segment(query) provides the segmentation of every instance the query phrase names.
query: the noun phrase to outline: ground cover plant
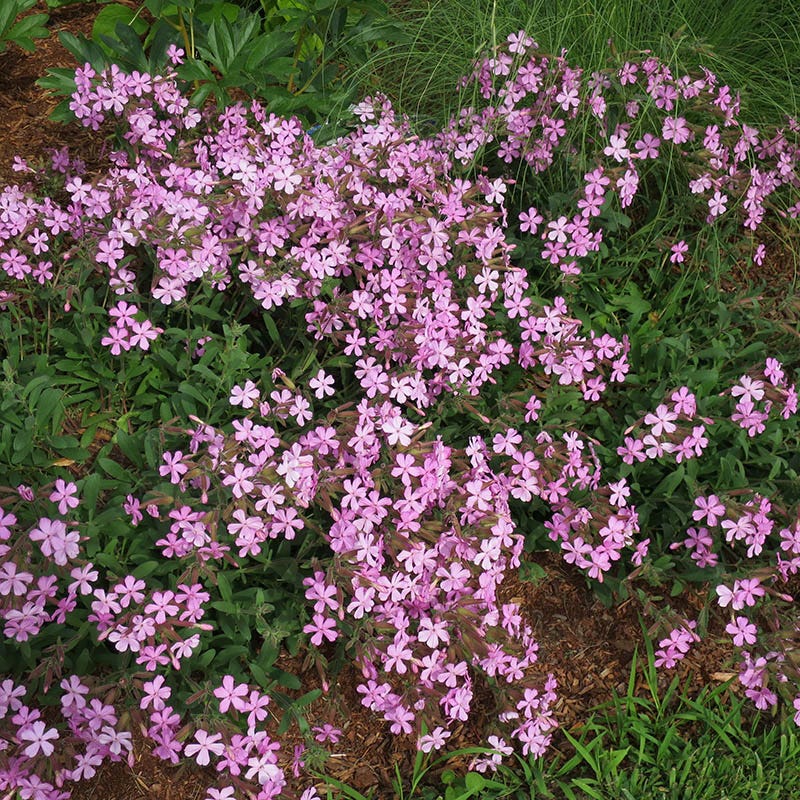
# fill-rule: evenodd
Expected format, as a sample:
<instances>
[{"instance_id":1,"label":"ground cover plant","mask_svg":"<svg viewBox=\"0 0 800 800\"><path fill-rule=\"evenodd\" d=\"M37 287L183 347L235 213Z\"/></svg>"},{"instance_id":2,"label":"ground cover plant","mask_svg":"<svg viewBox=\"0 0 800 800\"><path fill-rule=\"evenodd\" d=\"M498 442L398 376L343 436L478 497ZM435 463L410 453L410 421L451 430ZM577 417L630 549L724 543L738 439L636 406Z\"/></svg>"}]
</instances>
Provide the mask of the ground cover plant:
<instances>
[{"instance_id":1,"label":"ground cover plant","mask_svg":"<svg viewBox=\"0 0 800 800\"><path fill-rule=\"evenodd\" d=\"M90 776L104 758L122 759L131 748L117 709L132 707L162 757L217 764L224 780L209 797L290 792L291 771L278 758L280 731L268 726L280 682L292 683L276 665L282 644L294 653L307 638L323 672L342 657L357 659L365 704L385 719L392 734L415 737L422 755L439 749L470 714L478 685L496 695L496 725L475 768L492 769L514 744L523 757L544 755L557 721L550 710L558 688L538 671L536 642L516 607L498 602L497 587L529 549L550 541L593 579L623 595L668 572L672 551L688 551L676 575L712 583L723 605L733 607L729 633L742 652L741 679L749 698L762 708L798 702L785 584L797 569L797 499L778 482L795 480L796 394L788 369L773 353L729 337L699 353L640 323L655 308L633 285L592 305L592 271L623 252L640 208L662 185L649 162L689 164L691 202L652 266L653 273L702 261L719 235L760 260L763 245L752 238L769 213L797 215L795 122L764 134L740 122L735 94L708 72L677 76L656 59L630 60L589 80L562 56L549 56L521 31L474 68L481 103L461 111L440 131L421 139L381 96L357 104L352 133L324 145L315 143L297 122L242 103L219 113L192 107L171 74L127 76L118 69L79 69L71 109L88 126L118 119L122 138L103 174L91 176L64 151L47 168L19 163L20 183L2 193L5 373L3 452L10 472L4 508L4 654L16 670L6 683L6 787L56 797L61 783ZM576 185L548 207L528 205L512 218L505 200L515 189L500 165L521 160L537 175L566 157ZM662 610L666 629L654 662L669 669L703 630ZM19 678L31 673L60 705L70 732L37 709ZM61 433L72 404L97 403L80 421L81 439ZM662 371L653 387L629 374L650 357ZM571 125L582 125L587 148L578 155L561 141ZM671 360L685 352L694 369L679 383ZM97 469L72 481L68 468L91 457ZM119 389L93 398L91 387L106 381ZM89 664L104 666L108 682L85 674ZM721 338L733 312L719 308ZM316 733L334 743L335 728ZM193 706L192 721L175 711Z\"/></svg>"},{"instance_id":2,"label":"ground cover plant","mask_svg":"<svg viewBox=\"0 0 800 800\"><path fill-rule=\"evenodd\" d=\"M348 64L364 64L377 51L391 43L398 45L404 40L402 30L389 19L387 6L380 0L359 0L355 2L274 0L248 3L212 2L205 0L183 0L171 3L160 0L146 0L136 8L120 3L106 3L94 19L91 37L61 31L60 41L76 58L78 64L91 63L97 72L113 63L124 71L154 74L163 72L169 63L167 48L178 45L185 55L177 69L178 77L192 87L188 97L198 107L210 98L220 107L230 104L234 96L258 98L268 103L274 113L298 116L306 125L324 126L337 112L359 98ZM54 68L41 83L66 98L53 112L54 119L72 119L68 99L75 89L74 68Z\"/></svg>"}]
</instances>

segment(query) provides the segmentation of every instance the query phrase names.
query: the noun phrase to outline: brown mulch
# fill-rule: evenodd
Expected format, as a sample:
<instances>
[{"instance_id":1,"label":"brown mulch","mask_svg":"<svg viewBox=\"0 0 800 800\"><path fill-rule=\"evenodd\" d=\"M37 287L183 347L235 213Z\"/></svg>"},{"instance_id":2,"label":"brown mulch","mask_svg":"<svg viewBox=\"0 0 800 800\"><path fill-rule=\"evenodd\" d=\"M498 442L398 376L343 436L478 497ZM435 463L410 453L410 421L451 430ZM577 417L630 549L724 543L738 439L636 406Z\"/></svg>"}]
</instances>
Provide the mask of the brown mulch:
<instances>
[{"instance_id":1,"label":"brown mulch","mask_svg":"<svg viewBox=\"0 0 800 800\"><path fill-rule=\"evenodd\" d=\"M541 675L553 672L558 682L557 718L564 729L579 730L590 709L626 691L634 651L642 652L641 608L633 598L607 609L588 588L583 577L552 554L537 554L531 558L545 569L545 577L533 583L511 578L500 588L503 600L520 602L539 642ZM0 58L0 186L18 179L10 167L15 154L28 159L43 157L66 144L91 164L98 156L99 136L74 125L66 128L47 119L57 102L34 84L52 66L75 66L73 58L60 44L56 34L61 30L89 34L99 4L82 3L50 11L51 38L39 41L32 55L11 46ZM396 764L402 775L410 775L415 752L413 738L389 736L387 726L361 706L356 688L362 677L350 665L331 678L332 690L307 708L306 717L312 725L329 722L343 728L343 737L325 763L325 772L363 792L378 788L378 797L390 796ZM147 743L140 736L135 743L133 768L124 763L104 765L94 780L77 785L72 794L76 800L201 800L215 775L188 764L173 768L151 755ZM719 643L724 621L713 615L708 638L693 648L677 670L696 689L724 680L725 673L717 673L731 653ZM774 249L761 272L773 286L794 277L794 260ZM486 702L469 726L455 733L451 747L477 743L482 720L491 714L489 695L478 687L478 697ZM304 693L321 686L323 680L314 666L288 661L281 666L302 679ZM703 597L696 596L681 600L680 614L694 619L702 607ZM293 746L304 741L294 725L283 739L287 756L291 758ZM466 766L467 757L448 765L454 768ZM40 0L38 11L48 10Z\"/></svg>"},{"instance_id":2,"label":"brown mulch","mask_svg":"<svg viewBox=\"0 0 800 800\"><path fill-rule=\"evenodd\" d=\"M63 30L90 36L94 18L100 6L95 3L80 3L53 10L48 9L45 2L40 0L31 12L50 13L49 38L34 41L37 49L31 54L11 44L0 56L0 186L19 181L19 174L12 170L13 157L18 155L26 159L47 157L51 149L59 149L67 145L90 164L97 158L100 142L98 135L76 125L66 128L60 123L50 121L48 117L61 98L55 98L36 85L36 81L46 75L48 68L77 66L74 58L59 42L58 33Z\"/></svg>"}]
</instances>

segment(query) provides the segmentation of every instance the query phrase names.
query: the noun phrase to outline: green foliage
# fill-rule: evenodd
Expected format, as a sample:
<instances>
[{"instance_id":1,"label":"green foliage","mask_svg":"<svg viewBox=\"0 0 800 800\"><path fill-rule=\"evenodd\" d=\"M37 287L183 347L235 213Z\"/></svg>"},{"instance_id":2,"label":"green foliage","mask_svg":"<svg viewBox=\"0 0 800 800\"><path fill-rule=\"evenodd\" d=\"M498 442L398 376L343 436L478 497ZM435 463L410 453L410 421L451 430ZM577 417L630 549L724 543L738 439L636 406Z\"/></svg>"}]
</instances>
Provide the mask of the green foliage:
<instances>
[{"instance_id":1,"label":"green foliage","mask_svg":"<svg viewBox=\"0 0 800 800\"><path fill-rule=\"evenodd\" d=\"M534 766L549 788L540 796L569 800L598 800L635 799L654 796L673 799L714 800L722 796L735 800L754 797L775 799L792 796L800 790L800 777L792 765L800 754L800 738L790 718L767 722L750 719L744 701L734 696L727 684L705 688L694 698L676 677L665 688L654 665L651 647L643 664L634 656L626 694L598 709L576 733L563 732L575 754L545 767ZM649 697L635 693L639 676L648 688Z\"/></svg>"},{"instance_id":2,"label":"green foliage","mask_svg":"<svg viewBox=\"0 0 800 800\"><path fill-rule=\"evenodd\" d=\"M251 302L223 306L224 296L206 287L170 309L157 302L143 310L165 330L144 359L134 351L113 356L100 341L111 320L105 309L112 293L83 259L76 259L45 286L16 291L0 317L0 468L5 486L27 485L46 490L57 477L76 482L82 503L71 516L85 538L85 557L115 579L132 573L156 588L173 588L190 576L177 574L174 564L156 544L165 528L146 514L136 528L123 508L128 496L143 497L143 503L169 504L176 488L159 474L164 448L184 438L174 423L195 416L220 427L228 422L230 388L259 374L267 386L273 364L280 360L288 372L302 371L312 344L278 317L278 323L286 335L273 340L245 321L268 316ZM316 551L313 536L300 542L270 541L246 569L228 565L212 577L220 593L206 616L214 631L204 633L204 645L189 664L180 702L202 687L205 676L229 674L279 692L300 690L300 681L277 665L281 652L297 655L308 615L301 582ZM53 625L20 648L3 637L0 653L5 672L48 683L59 670L83 674L101 667L116 675L131 667L131 656L100 645L88 625L69 624L80 612L74 612L64 627L73 634L65 640L61 625ZM302 714L302 707L285 698L292 719ZM40 500L40 515L52 514L52 503Z\"/></svg>"},{"instance_id":3,"label":"green foliage","mask_svg":"<svg viewBox=\"0 0 800 800\"><path fill-rule=\"evenodd\" d=\"M616 59L648 49L680 73L694 68L700 63L717 73L723 81L743 90L744 104L755 123L779 122L784 114L798 114L798 76L800 65L800 33L795 4L788 1L712 0L702 3L686 0L655 4L642 0L612 5L602 0L415 0L397 5L393 13L410 33L410 44L381 51L364 67L365 81L374 81L389 95L396 107L412 116L432 116L444 121L455 109L472 103L476 97L453 94L454 83L470 70L476 55L502 41L508 34L525 28L546 52L557 53L566 48L571 61L589 72L608 66L610 40Z\"/></svg>"},{"instance_id":4,"label":"green foliage","mask_svg":"<svg viewBox=\"0 0 800 800\"><path fill-rule=\"evenodd\" d=\"M107 290L86 265L33 295L16 299L0 317L0 464L8 483L40 482L42 473L78 477L88 558L113 574L131 573L167 586L177 580L155 546L159 526L146 520L134 534L121 508L126 495L154 486L148 500L167 500L172 487L157 472L173 422L193 416L224 427L230 387L246 378L274 386L273 366L280 365L290 383L318 364L334 365L323 345L311 341L286 308L265 314L243 295L224 298L205 288L169 309L157 303L141 312L165 330L146 359L124 353L115 358L97 344L107 324ZM626 212L607 206L600 219L607 238L591 269L562 292L587 328L630 337L632 377L580 420L605 463L615 463L619 434L681 384L710 395L704 411L714 416L725 401L713 394L755 361L777 353L788 365L799 362L797 342L761 316L755 296L732 298L721 289L721 279L740 256L723 234L697 239L690 265L680 271L669 263L664 244L693 224L676 189L680 165L653 174L641 205ZM369 60L381 43L403 41L379 0L345 3L329 0L262 0L260 8L197 0L148 0L137 10L115 2L102 7L89 40L62 33L62 41L79 61L156 73L165 66L169 44L181 44L188 56L177 74L195 87L193 102L227 104L242 95L266 99L272 112L299 114L307 124L322 122L354 98L357 85L344 79L343 65L369 65L356 74L362 81L372 67L408 110L436 114L441 97L410 57L404 66ZM800 755L800 741L786 719L765 729L746 720L743 705L724 687L705 690L695 699L674 680L664 689L658 681L650 647L642 675L650 697L636 695L638 667L634 657L627 695L600 709L579 730L563 731L570 755L548 765L519 758L514 771L503 768L494 775L440 769L450 757L488 752L476 747L431 760L419 753L410 779L397 773L396 796L465 800L472 797L627 798L786 798L800 793L800 780L791 766ZM318 553L312 536L300 543L271 543L247 569L229 565L211 576L218 590L203 646L189 663L191 689L202 689L206 676L229 673L269 689L299 690L299 681L276 666L282 647L296 655L307 611L300 582ZM642 530L664 547L680 538L699 488L754 490L790 499L800 466L796 420L751 441L743 430L718 443L716 457L674 465L620 466L636 496ZM460 60L436 44L445 39L469 58L480 45L497 41L520 9L516 3L496 3L463 45L447 25L468 27L475 14L454 14L452 3L430 5L413 45L442 54L419 66L442 75L463 71ZM128 656L98 652L85 629L65 644L55 632L19 650L0 645L0 661L42 675L60 647L68 650L67 668L82 673L89 665L123 669ZM606 21L620 49L641 49L655 36L677 63L687 54L724 52L723 38L708 44L689 33L689 20L675 17L633 39L641 20L618 8ZM594 2L539 17L542 40L554 49L572 40L588 68L593 67L591 49L607 34ZM536 202L554 212L567 204L589 160L577 135L577 153L566 158L558 177L559 190L519 174L511 213ZM683 556L661 558L642 576L661 588L710 578ZM467 439L479 413L466 402L437 410L440 435ZM31 47L35 29L10 24L33 0L19 0L0 11L0 39ZM543 503L514 509L531 550L544 545ZM553 394L545 413L553 424L575 418L579 395L570 387ZM520 377L511 372L503 383L481 397L481 410L512 401ZM67 95L74 86L68 70L54 70L43 84ZM547 271L529 268L540 295L551 296L556 282ZM364 798L353 788L328 778L329 796ZM607 579L606 594L628 591L622 574ZM533 263L522 236L515 257ZM295 703L287 719L316 697L309 694ZM713 2L702 10L709 25L717 19ZM399 58L397 49L384 48L386 58ZM785 64L795 62L788 41ZM541 577L530 567L527 579Z\"/></svg>"},{"instance_id":5,"label":"green foliage","mask_svg":"<svg viewBox=\"0 0 800 800\"><path fill-rule=\"evenodd\" d=\"M46 38L49 34L46 26L49 19L49 14L29 14L22 18L18 19L23 12L29 11L35 4L37 0L5 0L0 6L0 54L6 51L9 42L29 51L33 51L35 47L34 39Z\"/></svg>"},{"instance_id":6,"label":"green foliage","mask_svg":"<svg viewBox=\"0 0 800 800\"><path fill-rule=\"evenodd\" d=\"M220 108L244 97L257 97L267 102L271 112L285 116L296 115L307 125L322 124L358 98L358 87L348 76L349 67L366 62L375 50L403 39L401 29L388 22L388 10L382 0L360 0L346 3L339 0L273 0L255 11L234 3L208 0L145 0L137 10L117 2L104 6L94 21L91 40L62 31L59 38L80 64L89 62L98 71L111 62L125 71L160 73L168 67L167 48L171 45L182 47L186 59L177 69L179 77L193 86L191 101L198 106L212 98ZM70 70L52 69L40 85L64 96L75 90ZM68 101L63 101L53 114L56 119L69 120Z\"/></svg>"}]
</instances>

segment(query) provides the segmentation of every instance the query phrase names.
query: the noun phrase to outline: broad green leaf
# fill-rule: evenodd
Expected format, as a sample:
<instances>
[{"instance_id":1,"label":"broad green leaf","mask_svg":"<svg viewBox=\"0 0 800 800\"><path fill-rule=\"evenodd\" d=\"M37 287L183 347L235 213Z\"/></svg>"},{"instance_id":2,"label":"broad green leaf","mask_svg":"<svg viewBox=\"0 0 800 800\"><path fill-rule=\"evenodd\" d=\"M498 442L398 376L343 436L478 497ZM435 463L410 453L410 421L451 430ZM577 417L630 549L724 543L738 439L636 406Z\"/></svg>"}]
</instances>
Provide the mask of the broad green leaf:
<instances>
[{"instance_id":1,"label":"broad green leaf","mask_svg":"<svg viewBox=\"0 0 800 800\"><path fill-rule=\"evenodd\" d=\"M95 18L92 30L92 37L95 41L101 36L113 37L118 23L130 28L139 36L144 35L148 29L148 25L135 8L117 3L113 3L103 7Z\"/></svg>"},{"instance_id":2,"label":"broad green leaf","mask_svg":"<svg viewBox=\"0 0 800 800\"><path fill-rule=\"evenodd\" d=\"M109 458L99 457L96 460L97 465L109 476L118 480L129 486L133 483L133 478L130 473L114 460Z\"/></svg>"}]
</instances>

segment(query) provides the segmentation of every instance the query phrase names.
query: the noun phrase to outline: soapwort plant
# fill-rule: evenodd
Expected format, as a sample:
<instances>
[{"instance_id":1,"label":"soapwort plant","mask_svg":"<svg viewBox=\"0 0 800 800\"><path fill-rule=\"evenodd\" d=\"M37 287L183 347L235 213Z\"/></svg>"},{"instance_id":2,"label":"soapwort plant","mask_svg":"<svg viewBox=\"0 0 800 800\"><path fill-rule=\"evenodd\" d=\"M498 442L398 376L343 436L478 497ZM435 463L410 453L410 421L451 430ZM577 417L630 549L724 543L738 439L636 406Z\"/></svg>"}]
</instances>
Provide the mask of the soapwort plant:
<instances>
[{"instance_id":1,"label":"soapwort plant","mask_svg":"<svg viewBox=\"0 0 800 800\"><path fill-rule=\"evenodd\" d=\"M704 227L734 216L749 242L769 213L798 215L796 121L764 134L741 123L736 95L708 72L678 77L652 57L588 79L562 56L546 55L521 31L474 67L484 106L464 109L438 134L424 139L379 95L355 105L356 129L325 146L313 142L297 119L280 117L257 103L231 105L220 113L190 105L173 70L157 75L81 67L69 108L89 128L114 119L123 134L106 171L91 177L69 158L59 161L56 189L39 196L46 172L18 160L19 183L0 192L0 263L9 283L2 302L32 301L77 260L93 266L87 282L104 289L107 320L99 342L115 359L153 358L170 335L169 313L220 295L242 333L258 324L284 359L230 385L228 419L210 422L193 413L160 449L157 485L125 497L131 532L147 520L159 562L169 566L154 579L135 571L103 572L87 556L79 486L71 481L3 489L0 590L5 638L30 656L38 636L51 647L37 677L60 690L64 724L48 723L19 676L4 681L2 786L56 799L67 781L89 777L103 760L129 757L132 745L114 705L123 687L157 755L174 762L184 755L221 773L208 797L273 797L293 791L271 721L271 683L248 649L253 631L237 616L230 576L267 592L275 546L293 564L308 606L299 622L322 669L337 646L352 656L363 677L357 691L395 736L414 736L421 752L440 750L473 710L477 680L490 687L496 704L488 740L501 755L514 745L526 756L545 754L555 726L556 680L542 672L535 635L516 604L501 600L502 579L520 566L526 535L515 519L515 504L526 504L554 547L595 582L632 579L649 568L651 539L637 512L637 464L671 459L680 467L709 456L728 436L758 437L793 421L798 407L795 385L776 356L723 391L735 401L728 413L705 414L706 399L682 385L620 432L614 453L581 426L584 411L603 404L631 373L631 336L589 328L571 310L568 300L604 245L603 213L635 203L647 162L676 153L689 164ZM775 706L780 691L797 708L797 677L772 628L755 617L758 608L780 619L786 580L797 571L797 511L760 494L697 486L685 548L697 566L737 570L715 586L721 604L738 612L728 631L742 651L742 681L757 707ZM513 222L534 244L508 236L510 180L479 168L485 147L496 144L499 159L545 173L559 155L571 125L593 130L587 168L568 210L530 207ZM116 689L81 675L59 675L67 648L54 631L69 622L123 659ZM699 633L688 619L662 639L657 661L669 669ZM540 298L534 282L543 271L555 275L564 292ZM229 640L227 667L210 652L217 623ZM172 44L168 55L177 68L185 56ZM211 346L219 331L211 328L197 347ZM680 239L669 250L677 263L684 253ZM281 344L303 341L301 356ZM197 707L191 723L176 709ZM215 676L197 677L213 661Z\"/></svg>"}]
</instances>

